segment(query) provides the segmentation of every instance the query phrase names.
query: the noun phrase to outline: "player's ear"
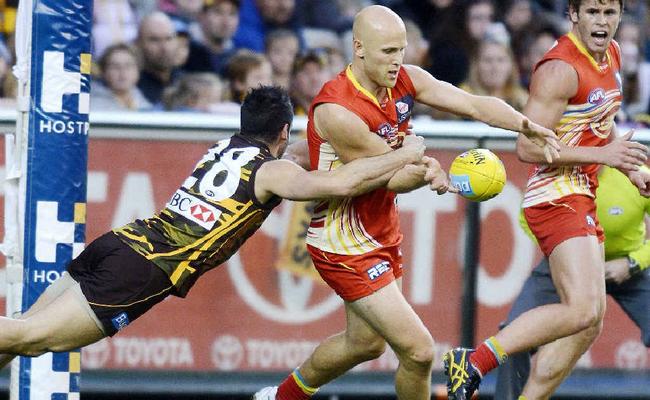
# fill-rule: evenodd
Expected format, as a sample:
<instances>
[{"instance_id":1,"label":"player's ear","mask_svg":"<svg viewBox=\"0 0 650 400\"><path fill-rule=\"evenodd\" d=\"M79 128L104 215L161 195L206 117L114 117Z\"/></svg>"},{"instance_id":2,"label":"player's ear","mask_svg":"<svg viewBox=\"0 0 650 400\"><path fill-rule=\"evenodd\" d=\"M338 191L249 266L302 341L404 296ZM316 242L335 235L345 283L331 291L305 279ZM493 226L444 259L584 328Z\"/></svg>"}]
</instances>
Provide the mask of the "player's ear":
<instances>
[{"instance_id":1,"label":"player's ear","mask_svg":"<svg viewBox=\"0 0 650 400\"><path fill-rule=\"evenodd\" d=\"M364 58L365 54L365 50L363 44L360 40L355 38L353 41L354 52L356 56L362 59Z\"/></svg>"},{"instance_id":2,"label":"player's ear","mask_svg":"<svg viewBox=\"0 0 650 400\"><path fill-rule=\"evenodd\" d=\"M574 23L578 23L578 10L571 6L569 8L569 17L571 22Z\"/></svg>"},{"instance_id":3,"label":"player's ear","mask_svg":"<svg viewBox=\"0 0 650 400\"><path fill-rule=\"evenodd\" d=\"M290 128L289 124L284 124L280 133L279 139L288 141L290 136Z\"/></svg>"}]
</instances>

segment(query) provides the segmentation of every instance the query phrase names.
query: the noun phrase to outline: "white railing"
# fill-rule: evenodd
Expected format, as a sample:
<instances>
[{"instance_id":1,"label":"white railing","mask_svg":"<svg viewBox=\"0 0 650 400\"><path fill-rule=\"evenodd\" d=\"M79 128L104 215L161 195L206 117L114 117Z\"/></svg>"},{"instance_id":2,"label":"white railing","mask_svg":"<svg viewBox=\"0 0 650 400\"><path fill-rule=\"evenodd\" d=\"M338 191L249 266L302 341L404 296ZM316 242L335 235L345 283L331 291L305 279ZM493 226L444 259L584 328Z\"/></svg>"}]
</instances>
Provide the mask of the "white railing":
<instances>
[{"instance_id":1,"label":"white railing","mask_svg":"<svg viewBox=\"0 0 650 400\"><path fill-rule=\"evenodd\" d=\"M91 128L90 133L91 137L111 138L146 139L193 141L213 141L218 137L230 134L239 129L239 115L168 112L91 112L90 117ZM414 132L427 138L429 144L444 148L464 147L479 140L490 142L505 142L503 146L510 147L516 136L510 131L491 127L479 122L451 121L439 121L424 117L413 118L413 128ZM15 127L16 110L0 109L0 132L13 132ZM635 140L650 144L650 129L637 130L634 136ZM306 126L306 117L299 116L294 119L292 129L297 132L304 130Z\"/></svg>"}]
</instances>

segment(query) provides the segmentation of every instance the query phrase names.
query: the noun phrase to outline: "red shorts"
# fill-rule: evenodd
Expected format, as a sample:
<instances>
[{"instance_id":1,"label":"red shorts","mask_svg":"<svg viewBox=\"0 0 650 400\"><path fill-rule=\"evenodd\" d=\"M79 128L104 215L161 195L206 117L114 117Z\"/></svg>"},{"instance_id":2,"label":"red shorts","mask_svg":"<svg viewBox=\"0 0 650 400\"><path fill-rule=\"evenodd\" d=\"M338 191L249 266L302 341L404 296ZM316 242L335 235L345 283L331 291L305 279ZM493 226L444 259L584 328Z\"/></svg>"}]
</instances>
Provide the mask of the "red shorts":
<instances>
[{"instance_id":1,"label":"red shorts","mask_svg":"<svg viewBox=\"0 0 650 400\"><path fill-rule=\"evenodd\" d=\"M524 209L524 214L530 229L535 236L543 253L548 257L557 245L570 238L591 235L596 236L601 244L604 240L603 230L597 218L595 200L587 196L581 195L569 195L553 201L543 203Z\"/></svg>"},{"instance_id":2,"label":"red shorts","mask_svg":"<svg viewBox=\"0 0 650 400\"><path fill-rule=\"evenodd\" d=\"M317 270L326 283L345 301L351 302L367 296L386 286L402 275L402 256L399 246L380 248L364 254L356 255L343 255L326 252L312 246L306 245Z\"/></svg>"}]
</instances>

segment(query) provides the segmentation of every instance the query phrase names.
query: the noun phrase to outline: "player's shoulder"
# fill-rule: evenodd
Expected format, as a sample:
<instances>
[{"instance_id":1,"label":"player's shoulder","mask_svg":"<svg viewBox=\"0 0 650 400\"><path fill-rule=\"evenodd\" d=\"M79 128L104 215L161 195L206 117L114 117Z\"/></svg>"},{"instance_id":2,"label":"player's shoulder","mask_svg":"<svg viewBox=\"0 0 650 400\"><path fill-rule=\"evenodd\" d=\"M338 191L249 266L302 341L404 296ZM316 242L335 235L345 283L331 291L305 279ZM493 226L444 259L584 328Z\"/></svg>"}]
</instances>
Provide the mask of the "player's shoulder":
<instances>
[{"instance_id":1,"label":"player's shoulder","mask_svg":"<svg viewBox=\"0 0 650 400\"><path fill-rule=\"evenodd\" d=\"M544 62L539 64L533 74L534 75L546 77L556 77L557 79L566 78L577 77L577 73L576 69L569 61L562 59L556 58L552 58L554 59L549 59Z\"/></svg>"},{"instance_id":2,"label":"player's shoulder","mask_svg":"<svg viewBox=\"0 0 650 400\"><path fill-rule=\"evenodd\" d=\"M541 91L551 96L557 96L570 98L576 93L579 83L578 71L567 61L560 59L550 59L539 65L532 75L531 84L531 92L536 92Z\"/></svg>"}]
</instances>

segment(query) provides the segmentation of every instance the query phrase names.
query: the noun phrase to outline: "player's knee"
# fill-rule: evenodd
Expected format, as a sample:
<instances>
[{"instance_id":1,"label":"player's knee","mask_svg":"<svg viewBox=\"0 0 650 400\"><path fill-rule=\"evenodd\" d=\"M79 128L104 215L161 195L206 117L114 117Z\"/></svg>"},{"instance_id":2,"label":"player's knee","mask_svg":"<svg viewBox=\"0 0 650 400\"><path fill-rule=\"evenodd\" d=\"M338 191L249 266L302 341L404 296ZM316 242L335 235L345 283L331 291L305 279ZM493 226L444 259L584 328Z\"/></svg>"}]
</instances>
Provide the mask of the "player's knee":
<instances>
[{"instance_id":1,"label":"player's knee","mask_svg":"<svg viewBox=\"0 0 650 400\"><path fill-rule=\"evenodd\" d=\"M26 356L34 357L39 356L49 351L48 347L46 343L47 338L43 335L36 331L30 331L24 335L18 340L14 342L14 350L13 352L21 355Z\"/></svg>"},{"instance_id":2,"label":"player's knee","mask_svg":"<svg viewBox=\"0 0 650 400\"><path fill-rule=\"evenodd\" d=\"M418 340L414 341L405 351L401 352L402 356L400 361L407 362L411 365L417 366L419 368L428 369L433 365L434 359L434 342L432 337L428 334L422 336Z\"/></svg>"},{"instance_id":3,"label":"player's knee","mask_svg":"<svg viewBox=\"0 0 650 400\"><path fill-rule=\"evenodd\" d=\"M576 323L579 331L588 330L593 330L598 328L602 322L603 316L604 314L600 307L596 305L589 305L581 308L577 313Z\"/></svg>"},{"instance_id":4,"label":"player's knee","mask_svg":"<svg viewBox=\"0 0 650 400\"><path fill-rule=\"evenodd\" d=\"M585 338L585 341L589 343L589 344L593 343L600 334L602 330L603 326L602 317L599 322L594 325L589 327L583 331L583 334Z\"/></svg>"},{"instance_id":5,"label":"player's knee","mask_svg":"<svg viewBox=\"0 0 650 400\"><path fill-rule=\"evenodd\" d=\"M365 351L369 360L376 359L383 355L386 349L386 344L385 340L381 339L377 339L366 345Z\"/></svg>"},{"instance_id":6,"label":"player's knee","mask_svg":"<svg viewBox=\"0 0 650 400\"><path fill-rule=\"evenodd\" d=\"M350 344L349 348L356 354L356 358L360 360L365 361L372 360L378 358L385 352L386 348L386 343L384 339L378 336L370 338L366 338L365 340L354 340L349 343Z\"/></svg>"},{"instance_id":7,"label":"player's knee","mask_svg":"<svg viewBox=\"0 0 650 400\"><path fill-rule=\"evenodd\" d=\"M70 350L69 348L62 346L56 345L56 334L54 333L47 327L37 323L32 323L28 320L23 322L23 325L20 330L21 334L14 342L15 353L31 357L39 356L47 352L57 352Z\"/></svg>"},{"instance_id":8,"label":"player's knee","mask_svg":"<svg viewBox=\"0 0 650 400\"><path fill-rule=\"evenodd\" d=\"M576 327L576 332L598 327L602 323L605 307L603 303L596 298L592 299L582 299L571 306L572 317L571 319L574 323Z\"/></svg>"}]
</instances>

